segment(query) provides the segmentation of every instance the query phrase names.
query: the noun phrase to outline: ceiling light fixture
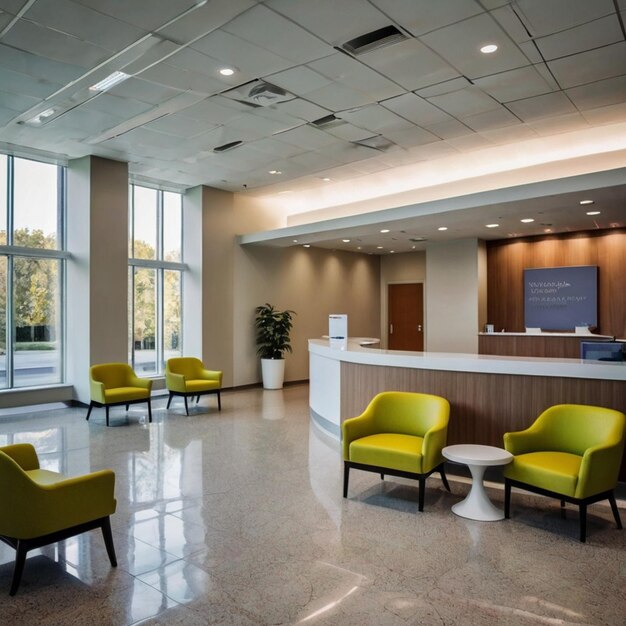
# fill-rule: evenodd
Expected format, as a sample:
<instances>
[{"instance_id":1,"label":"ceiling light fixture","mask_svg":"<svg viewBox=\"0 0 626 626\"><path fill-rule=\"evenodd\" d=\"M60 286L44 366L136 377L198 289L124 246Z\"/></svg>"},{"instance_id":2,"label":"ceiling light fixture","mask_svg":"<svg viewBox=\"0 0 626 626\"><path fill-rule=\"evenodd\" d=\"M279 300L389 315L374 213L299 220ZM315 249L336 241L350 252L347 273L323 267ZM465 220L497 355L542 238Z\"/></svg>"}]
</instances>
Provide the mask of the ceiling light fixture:
<instances>
[{"instance_id":1,"label":"ceiling light fixture","mask_svg":"<svg viewBox=\"0 0 626 626\"><path fill-rule=\"evenodd\" d=\"M531 223L535 221L534 218L525 218L520 220L523 223Z\"/></svg>"},{"instance_id":2,"label":"ceiling light fixture","mask_svg":"<svg viewBox=\"0 0 626 626\"><path fill-rule=\"evenodd\" d=\"M27 123L32 124L38 125L43 123L43 121L52 116L56 112L56 108L49 108L38 114L34 116L34 117L27 121Z\"/></svg>"},{"instance_id":3,"label":"ceiling light fixture","mask_svg":"<svg viewBox=\"0 0 626 626\"><path fill-rule=\"evenodd\" d=\"M593 216L601 214L601 212L599 211L590 211L586 212L586 215L591 216Z\"/></svg>"},{"instance_id":4,"label":"ceiling light fixture","mask_svg":"<svg viewBox=\"0 0 626 626\"><path fill-rule=\"evenodd\" d=\"M491 223L493 224L487 224L486 227L489 228L494 228L499 227L499 224L495 223Z\"/></svg>"},{"instance_id":5,"label":"ceiling light fixture","mask_svg":"<svg viewBox=\"0 0 626 626\"><path fill-rule=\"evenodd\" d=\"M310 244L303 244L304 249L305 248L309 248L311 247Z\"/></svg>"},{"instance_id":6,"label":"ceiling light fixture","mask_svg":"<svg viewBox=\"0 0 626 626\"><path fill-rule=\"evenodd\" d=\"M231 68L226 67L220 69L219 72L222 76L232 76L235 72L235 70Z\"/></svg>"},{"instance_id":7,"label":"ceiling light fixture","mask_svg":"<svg viewBox=\"0 0 626 626\"><path fill-rule=\"evenodd\" d=\"M276 170L270 170L268 173L272 175L278 175L282 174L282 171Z\"/></svg>"},{"instance_id":8,"label":"ceiling light fixture","mask_svg":"<svg viewBox=\"0 0 626 626\"><path fill-rule=\"evenodd\" d=\"M438 227L438 231L447 231L448 229L448 227L442 226L440 227Z\"/></svg>"},{"instance_id":9,"label":"ceiling light fixture","mask_svg":"<svg viewBox=\"0 0 626 626\"><path fill-rule=\"evenodd\" d=\"M294 238L293 243L298 243L298 241L299 240L295 239Z\"/></svg>"},{"instance_id":10,"label":"ceiling light fixture","mask_svg":"<svg viewBox=\"0 0 626 626\"><path fill-rule=\"evenodd\" d=\"M325 177L321 179L325 182L331 182L331 178Z\"/></svg>"},{"instance_id":11,"label":"ceiling light fixture","mask_svg":"<svg viewBox=\"0 0 626 626\"><path fill-rule=\"evenodd\" d=\"M589 199L585 199L587 200L582 200L578 203L581 205L585 205L594 204L594 201Z\"/></svg>"},{"instance_id":12,"label":"ceiling light fixture","mask_svg":"<svg viewBox=\"0 0 626 626\"><path fill-rule=\"evenodd\" d=\"M480 51L484 54L489 54L495 52L498 48L499 47L495 44L486 44L480 48Z\"/></svg>"},{"instance_id":13,"label":"ceiling light fixture","mask_svg":"<svg viewBox=\"0 0 626 626\"><path fill-rule=\"evenodd\" d=\"M96 91L100 92L108 90L131 77L130 75L120 71L116 71L111 74L99 82L89 87L89 91Z\"/></svg>"},{"instance_id":14,"label":"ceiling light fixture","mask_svg":"<svg viewBox=\"0 0 626 626\"><path fill-rule=\"evenodd\" d=\"M352 240L348 239L343 239L341 240L345 243L348 243Z\"/></svg>"},{"instance_id":15,"label":"ceiling light fixture","mask_svg":"<svg viewBox=\"0 0 626 626\"><path fill-rule=\"evenodd\" d=\"M391 254L395 253L395 250L391 250L390 252Z\"/></svg>"},{"instance_id":16,"label":"ceiling light fixture","mask_svg":"<svg viewBox=\"0 0 626 626\"><path fill-rule=\"evenodd\" d=\"M383 249L383 246L377 246L377 249Z\"/></svg>"},{"instance_id":17,"label":"ceiling light fixture","mask_svg":"<svg viewBox=\"0 0 626 626\"><path fill-rule=\"evenodd\" d=\"M391 231L388 229L381 229L380 232L383 233L387 233Z\"/></svg>"}]
</instances>

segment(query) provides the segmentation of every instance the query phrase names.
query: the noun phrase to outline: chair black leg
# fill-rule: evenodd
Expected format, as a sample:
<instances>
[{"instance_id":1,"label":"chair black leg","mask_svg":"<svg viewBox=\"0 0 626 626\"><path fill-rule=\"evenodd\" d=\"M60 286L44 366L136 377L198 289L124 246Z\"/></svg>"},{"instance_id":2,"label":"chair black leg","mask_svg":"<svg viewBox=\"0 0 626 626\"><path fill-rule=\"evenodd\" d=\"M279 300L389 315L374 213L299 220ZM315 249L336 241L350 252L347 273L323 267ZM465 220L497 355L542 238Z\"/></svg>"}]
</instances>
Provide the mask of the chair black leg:
<instances>
[{"instance_id":1,"label":"chair black leg","mask_svg":"<svg viewBox=\"0 0 626 626\"><path fill-rule=\"evenodd\" d=\"M106 425L108 428L109 424L109 406L107 406L105 407L106 417Z\"/></svg>"},{"instance_id":2,"label":"chair black leg","mask_svg":"<svg viewBox=\"0 0 626 626\"><path fill-rule=\"evenodd\" d=\"M170 391L166 409L169 409L170 407L171 402L173 397L173 395Z\"/></svg>"},{"instance_id":3,"label":"chair black leg","mask_svg":"<svg viewBox=\"0 0 626 626\"><path fill-rule=\"evenodd\" d=\"M126 406L126 410L128 413L129 408L129 404L124 405Z\"/></svg>"},{"instance_id":4,"label":"chair black leg","mask_svg":"<svg viewBox=\"0 0 626 626\"><path fill-rule=\"evenodd\" d=\"M510 519L510 510L511 490L511 485L507 478L505 481L505 519Z\"/></svg>"},{"instance_id":5,"label":"chair black leg","mask_svg":"<svg viewBox=\"0 0 626 626\"><path fill-rule=\"evenodd\" d=\"M619 511L616 502L615 497L613 492L611 492L608 497L611 507L616 523L617 529L622 529L622 523L620 517Z\"/></svg>"},{"instance_id":6,"label":"chair black leg","mask_svg":"<svg viewBox=\"0 0 626 626\"><path fill-rule=\"evenodd\" d=\"M384 473L382 473L380 474L381 480L384 480Z\"/></svg>"},{"instance_id":7,"label":"chair black leg","mask_svg":"<svg viewBox=\"0 0 626 626\"><path fill-rule=\"evenodd\" d=\"M102 532L105 545L110 562L113 567L117 567L117 561L113 541L110 523L110 518L108 517L103 520L101 527Z\"/></svg>"},{"instance_id":8,"label":"chair black leg","mask_svg":"<svg viewBox=\"0 0 626 626\"><path fill-rule=\"evenodd\" d=\"M88 411L86 418L87 422L89 420L91 412L93 408L93 402L91 402L89 406Z\"/></svg>"},{"instance_id":9,"label":"chair black leg","mask_svg":"<svg viewBox=\"0 0 626 626\"><path fill-rule=\"evenodd\" d=\"M447 478L445 471L445 465L443 462L439 467L439 472L444 486L448 492L452 492L451 491Z\"/></svg>"},{"instance_id":10,"label":"chair black leg","mask_svg":"<svg viewBox=\"0 0 626 626\"><path fill-rule=\"evenodd\" d=\"M150 399L147 400L148 410L149 420L150 424L152 422L152 418L151 403Z\"/></svg>"},{"instance_id":11,"label":"chair black leg","mask_svg":"<svg viewBox=\"0 0 626 626\"><path fill-rule=\"evenodd\" d=\"M561 516L564 520L566 517L566 510L565 508L566 504L565 500L561 500Z\"/></svg>"},{"instance_id":12,"label":"chair black leg","mask_svg":"<svg viewBox=\"0 0 626 626\"><path fill-rule=\"evenodd\" d=\"M344 465L343 496L345 498L347 498L348 490L349 476L350 468L347 462L344 461Z\"/></svg>"},{"instance_id":13,"label":"chair black leg","mask_svg":"<svg viewBox=\"0 0 626 626\"><path fill-rule=\"evenodd\" d=\"M218 410L221 411L221 396L219 391L217 392L218 406Z\"/></svg>"},{"instance_id":14,"label":"chair black leg","mask_svg":"<svg viewBox=\"0 0 626 626\"><path fill-rule=\"evenodd\" d=\"M189 415L188 404L187 396L184 396L184 402L185 406L186 414Z\"/></svg>"},{"instance_id":15,"label":"chair black leg","mask_svg":"<svg viewBox=\"0 0 626 626\"><path fill-rule=\"evenodd\" d=\"M579 505L580 515L580 542L586 542L586 531L587 505L582 503Z\"/></svg>"},{"instance_id":16,"label":"chair black leg","mask_svg":"<svg viewBox=\"0 0 626 626\"><path fill-rule=\"evenodd\" d=\"M419 499L418 508L421 513L424 509L425 489L425 479L423 475L419 477Z\"/></svg>"},{"instance_id":17,"label":"chair black leg","mask_svg":"<svg viewBox=\"0 0 626 626\"><path fill-rule=\"evenodd\" d=\"M17 542L15 563L13 576L9 594L10 596L14 596L19 588L25 563L27 553L27 549L23 541L18 540Z\"/></svg>"},{"instance_id":18,"label":"chair black leg","mask_svg":"<svg viewBox=\"0 0 626 626\"><path fill-rule=\"evenodd\" d=\"M200 395L198 395L196 399L196 404L198 404L200 400Z\"/></svg>"}]
</instances>

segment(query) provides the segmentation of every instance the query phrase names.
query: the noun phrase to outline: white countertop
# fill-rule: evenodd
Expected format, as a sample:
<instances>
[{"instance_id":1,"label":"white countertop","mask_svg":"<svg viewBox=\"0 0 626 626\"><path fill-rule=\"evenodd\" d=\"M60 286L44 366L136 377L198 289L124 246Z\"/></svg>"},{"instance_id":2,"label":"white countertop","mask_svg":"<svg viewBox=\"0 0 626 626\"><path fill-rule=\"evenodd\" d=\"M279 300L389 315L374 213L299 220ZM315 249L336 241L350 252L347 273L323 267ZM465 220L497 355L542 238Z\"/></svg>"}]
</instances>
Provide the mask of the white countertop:
<instances>
[{"instance_id":1,"label":"white countertop","mask_svg":"<svg viewBox=\"0 0 626 626\"><path fill-rule=\"evenodd\" d=\"M614 340L613 336L600 335L589 333L555 332L527 333L529 332L494 332L492 333L480 332L478 336L509 336L532 337L564 337L577 338L587 340Z\"/></svg>"},{"instance_id":2,"label":"white countertop","mask_svg":"<svg viewBox=\"0 0 626 626\"><path fill-rule=\"evenodd\" d=\"M626 381L626 362L608 362L586 361L579 359L559 359L555 358L498 356L460 353L416 352L374 349L361 346L358 338L350 338L342 348L331 347L329 341L324 339L309 339L309 353L338 361L374 365L448 371L558 377Z\"/></svg>"}]
</instances>

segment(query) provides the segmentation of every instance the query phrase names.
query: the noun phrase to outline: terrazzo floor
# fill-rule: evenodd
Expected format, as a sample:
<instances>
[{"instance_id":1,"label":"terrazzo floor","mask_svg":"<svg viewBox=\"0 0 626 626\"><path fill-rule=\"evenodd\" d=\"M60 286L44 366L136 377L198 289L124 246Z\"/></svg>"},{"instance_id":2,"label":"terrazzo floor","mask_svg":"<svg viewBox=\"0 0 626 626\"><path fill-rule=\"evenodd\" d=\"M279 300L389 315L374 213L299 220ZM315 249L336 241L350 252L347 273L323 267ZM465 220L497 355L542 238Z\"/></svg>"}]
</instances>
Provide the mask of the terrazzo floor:
<instances>
[{"instance_id":1,"label":"terrazzo floor","mask_svg":"<svg viewBox=\"0 0 626 626\"><path fill-rule=\"evenodd\" d=\"M187 418L180 400L165 410L165 400L156 400L152 425L141 405L112 411L111 428L105 428L103 410L96 410L87 424L84 410L66 408L0 417L0 443L33 442L44 467L74 475L109 467L116 472L117 513L111 518L119 567L110 567L99 530L30 553L18 595L7 596L13 567L13 550L0 546L0 625L105 625L308 624L349 625L626 624L626 532L616 530L608 505L590 507L587 544L578 543L578 515L573 509L561 520L558 502L514 493L511 521L484 523L459 518L449 511L470 489L467 479L451 476L452 495L444 490L436 476L428 478L424 513L417 512L417 484L357 471L351 473L349 499L342 499L339 446L308 421L308 386L299 384L280 391L245 390L223 393L221 413L215 409L215 398L203 398ZM502 505L502 490L494 488L489 491L494 503Z\"/></svg>"}]
</instances>

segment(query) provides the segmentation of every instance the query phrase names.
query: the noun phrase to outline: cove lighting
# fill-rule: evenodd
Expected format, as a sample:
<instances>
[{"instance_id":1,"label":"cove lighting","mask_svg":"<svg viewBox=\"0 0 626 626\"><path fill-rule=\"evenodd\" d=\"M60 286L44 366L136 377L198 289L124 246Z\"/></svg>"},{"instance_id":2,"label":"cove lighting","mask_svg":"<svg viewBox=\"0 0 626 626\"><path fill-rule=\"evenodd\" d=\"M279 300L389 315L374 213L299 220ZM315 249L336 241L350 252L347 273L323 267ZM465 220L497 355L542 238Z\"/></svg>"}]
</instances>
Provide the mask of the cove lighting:
<instances>
[{"instance_id":1,"label":"cove lighting","mask_svg":"<svg viewBox=\"0 0 626 626\"><path fill-rule=\"evenodd\" d=\"M487 224L486 227L489 228L494 228L499 227L499 224L495 223L491 224Z\"/></svg>"},{"instance_id":2,"label":"cove lighting","mask_svg":"<svg viewBox=\"0 0 626 626\"><path fill-rule=\"evenodd\" d=\"M89 91L100 91L98 92L106 91L110 89L120 83L128 79L130 75L120 71L115 71L101 81L89 87Z\"/></svg>"},{"instance_id":3,"label":"cove lighting","mask_svg":"<svg viewBox=\"0 0 626 626\"><path fill-rule=\"evenodd\" d=\"M525 218L520 220L523 223L531 223L535 221L533 218Z\"/></svg>"},{"instance_id":4,"label":"cove lighting","mask_svg":"<svg viewBox=\"0 0 626 626\"><path fill-rule=\"evenodd\" d=\"M489 44L482 46L480 49L481 52L485 54L489 54L495 52L498 48L499 47L495 44Z\"/></svg>"},{"instance_id":5,"label":"cove lighting","mask_svg":"<svg viewBox=\"0 0 626 626\"><path fill-rule=\"evenodd\" d=\"M593 216L601 214L601 212L599 211L589 211L585 213L589 216Z\"/></svg>"},{"instance_id":6,"label":"cove lighting","mask_svg":"<svg viewBox=\"0 0 626 626\"><path fill-rule=\"evenodd\" d=\"M224 76L231 76L235 73L234 69L225 67L219 70L219 73Z\"/></svg>"},{"instance_id":7,"label":"cove lighting","mask_svg":"<svg viewBox=\"0 0 626 626\"><path fill-rule=\"evenodd\" d=\"M593 200L585 199L587 200L582 200L578 203L581 205L586 205L593 204L594 202Z\"/></svg>"}]
</instances>

